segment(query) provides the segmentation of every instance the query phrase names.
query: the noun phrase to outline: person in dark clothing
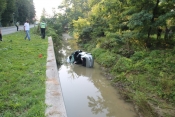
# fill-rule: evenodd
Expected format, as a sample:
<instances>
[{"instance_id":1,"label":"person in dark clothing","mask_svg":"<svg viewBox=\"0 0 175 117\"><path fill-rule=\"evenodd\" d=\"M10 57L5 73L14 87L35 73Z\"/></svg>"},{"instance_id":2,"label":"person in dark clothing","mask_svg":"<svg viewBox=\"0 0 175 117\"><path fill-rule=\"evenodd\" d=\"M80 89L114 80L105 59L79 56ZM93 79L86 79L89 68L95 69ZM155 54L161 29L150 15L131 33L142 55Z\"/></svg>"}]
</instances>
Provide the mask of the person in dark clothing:
<instances>
[{"instance_id":1,"label":"person in dark clothing","mask_svg":"<svg viewBox=\"0 0 175 117\"><path fill-rule=\"evenodd\" d=\"M0 41L2 41L2 37L1 28L0 31Z\"/></svg>"},{"instance_id":2,"label":"person in dark clothing","mask_svg":"<svg viewBox=\"0 0 175 117\"><path fill-rule=\"evenodd\" d=\"M16 27L18 32L19 26L19 22L16 22Z\"/></svg>"},{"instance_id":3,"label":"person in dark clothing","mask_svg":"<svg viewBox=\"0 0 175 117\"><path fill-rule=\"evenodd\" d=\"M40 24L41 35L42 39L45 39L45 33L47 25L46 24L43 20Z\"/></svg>"}]
</instances>

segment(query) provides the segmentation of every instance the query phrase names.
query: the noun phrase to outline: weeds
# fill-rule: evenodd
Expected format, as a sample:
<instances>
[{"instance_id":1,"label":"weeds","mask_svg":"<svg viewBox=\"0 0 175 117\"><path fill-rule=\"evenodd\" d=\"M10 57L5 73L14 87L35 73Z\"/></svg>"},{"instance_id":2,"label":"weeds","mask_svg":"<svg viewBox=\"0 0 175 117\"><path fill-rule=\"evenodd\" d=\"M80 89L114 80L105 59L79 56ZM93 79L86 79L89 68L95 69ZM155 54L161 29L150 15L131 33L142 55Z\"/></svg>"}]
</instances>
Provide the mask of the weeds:
<instances>
[{"instance_id":1,"label":"weeds","mask_svg":"<svg viewBox=\"0 0 175 117\"><path fill-rule=\"evenodd\" d=\"M174 85L175 87L174 70L174 61L171 59L175 57L174 56L171 52L170 50L156 50L154 51L142 53L144 52L139 52L140 54L135 53L130 59L122 58L116 64L112 69L113 73L116 73L114 74L121 77L115 77L119 80L113 80L116 81L124 81L121 79L125 79L124 83L125 82L126 82L131 85L129 85L131 92L142 92L139 94L144 94L145 98L138 98L142 96L138 96L136 94L133 98L141 110L139 111L143 111L144 115L155 117L159 116L153 111L155 111L153 107L150 107L149 100L158 100L159 102L163 102L161 101L164 100L164 103L159 103L159 108L162 104L167 106L170 107L175 104L175 97L174 92L175 90ZM162 115L164 115L172 111L170 108L171 111L167 111L167 112ZM174 116L173 115L175 112L174 112L170 114L171 115L170 117ZM123 73L125 73L124 77ZM140 102L136 101L140 100ZM147 112L152 112L150 113Z\"/></svg>"}]
</instances>

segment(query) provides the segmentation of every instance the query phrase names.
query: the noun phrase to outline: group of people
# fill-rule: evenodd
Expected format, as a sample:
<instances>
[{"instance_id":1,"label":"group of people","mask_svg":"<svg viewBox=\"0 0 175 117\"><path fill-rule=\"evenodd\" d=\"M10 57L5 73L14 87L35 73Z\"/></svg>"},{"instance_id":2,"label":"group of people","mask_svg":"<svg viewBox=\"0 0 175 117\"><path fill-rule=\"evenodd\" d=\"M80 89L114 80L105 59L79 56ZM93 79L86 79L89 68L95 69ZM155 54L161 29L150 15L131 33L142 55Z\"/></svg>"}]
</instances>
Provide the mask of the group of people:
<instances>
[{"instance_id":1,"label":"group of people","mask_svg":"<svg viewBox=\"0 0 175 117\"><path fill-rule=\"evenodd\" d=\"M41 35L42 39L45 39L45 33L47 25L44 21L41 21L39 27L38 25L38 30L40 26ZM29 22L27 19L26 22L24 24L24 30L26 33L25 40L27 37L30 42L30 29ZM18 31L18 26L17 29Z\"/></svg>"},{"instance_id":2,"label":"group of people","mask_svg":"<svg viewBox=\"0 0 175 117\"><path fill-rule=\"evenodd\" d=\"M25 41L27 37L30 42L31 37L30 39L30 29L29 20L25 20L27 21L24 23L24 30L26 33L24 40L25 38ZM38 28L38 30L40 26L41 36L44 40L45 38L45 33L47 25L44 21L42 21L39 26ZM16 22L15 26L16 26L18 32L19 28L19 22ZM0 31L0 41L2 41L2 37L1 28Z\"/></svg>"}]
</instances>

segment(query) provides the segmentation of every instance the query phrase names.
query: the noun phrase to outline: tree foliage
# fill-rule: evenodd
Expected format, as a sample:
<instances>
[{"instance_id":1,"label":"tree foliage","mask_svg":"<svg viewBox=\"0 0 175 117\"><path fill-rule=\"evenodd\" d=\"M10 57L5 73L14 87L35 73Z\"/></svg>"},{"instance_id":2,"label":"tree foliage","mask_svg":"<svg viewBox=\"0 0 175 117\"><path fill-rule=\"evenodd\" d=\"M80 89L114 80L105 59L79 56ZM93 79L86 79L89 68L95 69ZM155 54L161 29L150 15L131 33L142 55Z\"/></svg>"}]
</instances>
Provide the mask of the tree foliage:
<instances>
[{"instance_id":1,"label":"tree foliage","mask_svg":"<svg viewBox=\"0 0 175 117\"><path fill-rule=\"evenodd\" d=\"M4 26L14 25L15 22L18 21L22 24L26 21L27 18L31 23L33 23L35 19L34 20L35 16L35 8L33 2L33 0L0 0L1 7L0 8L0 21L3 27Z\"/></svg>"},{"instance_id":2,"label":"tree foliage","mask_svg":"<svg viewBox=\"0 0 175 117\"><path fill-rule=\"evenodd\" d=\"M66 9L65 12L66 18L70 27L74 33L78 33L79 37L83 40L81 34L83 34L83 29L82 32L78 31L74 24L76 20L76 24L83 25L79 19L79 17L86 19L91 25L83 28L87 29L89 26L93 30L89 32L92 37L96 37L105 36L107 32L115 33L121 38L119 39L125 41L127 45L129 41L131 45L135 45L136 41L146 48L150 48L161 47L166 48L173 47L175 40L173 39L174 35L170 36L169 35L170 30L175 31L172 27L173 27L175 21L174 19L175 13L174 8L175 0L153 0L155 1L147 0L138 1L136 0L80 0L65 0L61 8ZM161 28L162 32L161 34L161 38L158 38L158 28ZM168 32L166 31L168 28Z\"/></svg>"},{"instance_id":3,"label":"tree foliage","mask_svg":"<svg viewBox=\"0 0 175 117\"><path fill-rule=\"evenodd\" d=\"M7 25L11 23L13 23L13 14L14 16L13 12L14 14L15 4L15 0L7 0L7 5L6 3L7 10L6 8L2 14L2 21L1 19L2 24L6 26ZM9 20L10 19L12 20ZM10 22L7 22L8 21Z\"/></svg>"},{"instance_id":4,"label":"tree foliage","mask_svg":"<svg viewBox=\"0 0 175 117\"><path fill-rule=\"evenodd\" d=\"M0 6L1 4L0 11L0 21L1 19L1 15L4 11L6 8L6 3L7 5L6 0L0 0Z\"/></svg>"}]
</instances>

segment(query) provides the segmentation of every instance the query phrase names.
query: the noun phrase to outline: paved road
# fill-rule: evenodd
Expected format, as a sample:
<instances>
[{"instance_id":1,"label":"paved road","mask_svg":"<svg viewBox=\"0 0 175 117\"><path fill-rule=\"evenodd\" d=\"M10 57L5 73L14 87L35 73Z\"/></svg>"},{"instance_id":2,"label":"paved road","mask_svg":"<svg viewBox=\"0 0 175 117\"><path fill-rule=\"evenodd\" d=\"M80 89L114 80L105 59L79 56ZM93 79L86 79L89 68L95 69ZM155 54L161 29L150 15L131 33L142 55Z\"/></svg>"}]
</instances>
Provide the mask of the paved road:
<instances>
[{"instance_id":1,"label":"paved road","mask_svg":"<svg viewBox=\"0 0 175 117\"><path fill-rule=\"evenodd\" d=\"M11 26L9 27L1 27L2 36L3 35L5 35L13 33L17 31L17 30L16 26ZM20 25L19 27L19 31L22 30L23 32L24 28L23 25ZM31 23L30 28L33 28L35 26L32 24Z\"/></svg>"}]
</instances>

